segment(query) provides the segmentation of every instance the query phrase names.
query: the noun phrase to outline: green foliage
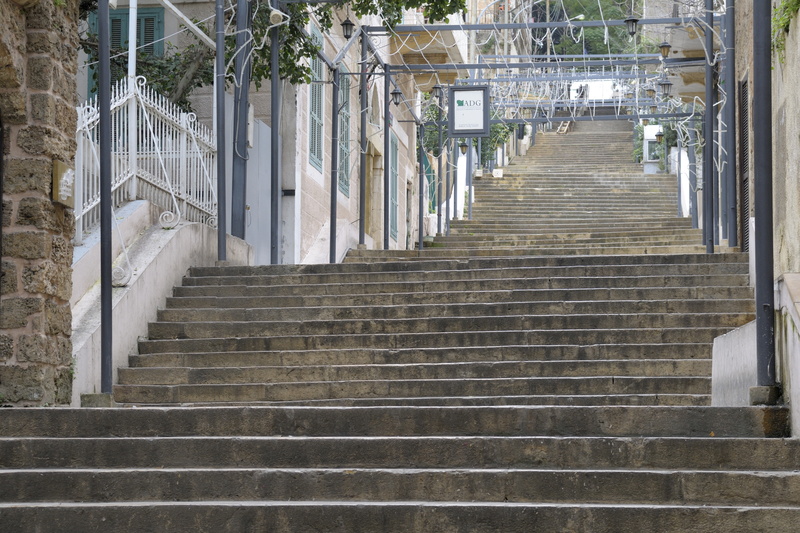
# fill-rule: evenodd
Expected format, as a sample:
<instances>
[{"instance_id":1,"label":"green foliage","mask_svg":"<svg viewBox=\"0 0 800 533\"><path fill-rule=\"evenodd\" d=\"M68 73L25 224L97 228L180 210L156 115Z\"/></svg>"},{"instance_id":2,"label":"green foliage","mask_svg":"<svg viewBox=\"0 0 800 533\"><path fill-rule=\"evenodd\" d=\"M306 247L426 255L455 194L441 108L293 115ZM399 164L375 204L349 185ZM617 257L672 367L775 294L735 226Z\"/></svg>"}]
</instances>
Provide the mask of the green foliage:
<instances>
[{"instance_id":1,"label":"green foliage","mask_svg":"<svg viewBox=\"0 0 800 533\"><path fill-rule=\"evenodd\" d=\"M289 23L279 26L279 77L293 84L309 83L311 76L309 61L318 51L318 47L307 35L306 29L313 17L321 31L325 32L331 29L333 22L332 9L345 9L346 4L322 3L294 3L281 6L281 10L289 16ZM146 76L148 80L166 88L157 87L162 93L169 94L172 101L187 104L186 98L193 88L213 82L213 56L203 44L195 43L180 50L170 46L162 58L140 53L136 64L142 66L138 73ZM390 29L402 21L403 9L420 8L429 20L443 20L449 15L466 9L466 0L392 0L377 2L370 0L355 0L349 3L350 8L357 17L369 14L381 15ZM271 78L270 58L271 44L268 34L270 9L262 8L252 14L253 51L252 56L252 80L258 88L264 80ZM88 35L82 45L92 61L97 55L97 35ZM97 9L97 0L80 0L81 19L86 20L89 13ZM226 36L226 60L230 62L236 49L235 36ZM213 38L213 28L202 28ZM117 66L121 67L125 60L123 55ZM122 51L112 51L112 55ZM177 87L180 91L170 89Z\"/></svg>"},{"instance_id":2,"label":"green foliage","mask_svg":"<svg viewBox=\"0 0 800 533\"><path fill-rule=\"evenodd\" d=\"M635 50L635 42L631 39L624 26L614 26L608 28L608 43L604 42L606 29L602 27L592 28L584 28L580 39L581 29L576 27L569 29L563 28L555 30L552 35L553 51L559 55L580 55L584 53L592 54L631 53ZM554 2L551 8L550 19L556 21L561 21L583 15L585 20L622 20L628 17L631 7L631 1L609 0L603 0L588 2L584 0L564 0L559 5ZM543 49L537 53L544 53Z\"/></svg>"},{"instance_id":3,"label":"green foliage","mask_svg":"<svg viewBox=\"0 0 800 533\"><path fill-rule=\"evenodd\" d=\"M797 15L800 8L800 0L782 0L775 9L773 13L772 28L772 48L779 61L783 63L785 59L785 44L787 35L792 21Z\"/></svg>"}]
</instances>

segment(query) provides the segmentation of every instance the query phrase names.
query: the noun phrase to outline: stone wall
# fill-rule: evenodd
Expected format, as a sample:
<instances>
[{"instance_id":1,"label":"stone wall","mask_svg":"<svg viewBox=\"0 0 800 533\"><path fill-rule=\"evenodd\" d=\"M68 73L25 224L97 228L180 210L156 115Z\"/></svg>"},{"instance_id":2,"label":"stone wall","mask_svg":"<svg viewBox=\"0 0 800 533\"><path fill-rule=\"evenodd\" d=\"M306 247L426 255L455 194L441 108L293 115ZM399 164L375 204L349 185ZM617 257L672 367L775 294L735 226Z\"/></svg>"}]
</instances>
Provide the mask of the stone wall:
<instances>
[{"instance_id":1,"label":"stone wall","mask_svg":"<svg viewBox=\"0 0 800 533\"><path fill-rule=\"evenodd\" d=\"M78 2L70 0L0 0L0 109L4 126L2 217L2 281L0 288L0 404L25 405L63 404L70 402L72 385L71 314L69 303L71 292L72 237L74 233L74 216L72 211L50 201L53 161L62 161L72 166L75 151L76 101L75 73L77 68L78 36L77 28Z\"/></svg>"}]
</instances>

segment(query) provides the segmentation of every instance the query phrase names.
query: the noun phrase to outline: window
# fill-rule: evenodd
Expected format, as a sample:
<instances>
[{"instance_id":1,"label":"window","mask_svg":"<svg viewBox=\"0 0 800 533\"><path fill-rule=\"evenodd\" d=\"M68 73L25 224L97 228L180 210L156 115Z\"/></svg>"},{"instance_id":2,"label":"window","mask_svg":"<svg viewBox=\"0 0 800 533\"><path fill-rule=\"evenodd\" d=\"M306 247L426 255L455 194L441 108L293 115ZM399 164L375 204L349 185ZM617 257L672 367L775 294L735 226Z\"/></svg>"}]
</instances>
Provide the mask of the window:
<instances>
[{"instance_id":1,"label":"window","mask_svg":"<svg viewBox=\"0 0 800 533\"><path fill-rule=\"evenodd\" d=\"M645 161L656 161L661 160L662 152L661 144L654 140L647 140L647 151Z\"/></svg>"},{"instance_id":2,"label":"window","mask_svg":"<svg viewBox=\"0 0 800 533\"><path fill-rule=\"evenodd\" d=\"M310 164L322 172L323 158L324 124L323 118L324 114L324 86L322 83L324 75L323 63L316 55L311 59L312 79L310 90L309 135L309 160ZM322 36L318 28L312 26L311 38L318 46L323 47Z\"/></svg>"},{"instance_id":3,"label":"window","mask_svg":"<svg viewBox=\"0 0 800 533\"><path fill-rule=\"evenodd\" d=\"M398 235L398 183L399 179L398 158L398 141L395 135L391 132L390 145L390 181L389 185L390 189L390 237L396 240Z\"/></svg>"},{"instance_id":4,"label":"window","mask_svg":"<svg viewBox=\"0 0 800 533\"><path fill-rule=\"evenodd\" d=\"M340 78L340 85L339 140L339 155L338 186L340 191L349 197L350 189L350 91L351 85L350 78L343 68Z\"/></svg>"},{"instance_id":5,"label":"window","mask_svg":"<svg viewBox=\"0 0 800 533\"><path fill-rule=\"evenodd\" d=\"M164 19L164 8L139 8L137 12L137 43L138 53L159 56L163 55ZM110 45L113 56L120 51L127 50L128 46L129 22L129 9L117 9L110 12ZM111 66L111 80L115 81L124 77L127 73L127 55L112 59ZM96 72L93 66L89 72L89 94L95 93L97 89L96 82ZM92 12L89 17L89 32L96 35L98 31L97 14Z\"/></svg>"}]
</instances>

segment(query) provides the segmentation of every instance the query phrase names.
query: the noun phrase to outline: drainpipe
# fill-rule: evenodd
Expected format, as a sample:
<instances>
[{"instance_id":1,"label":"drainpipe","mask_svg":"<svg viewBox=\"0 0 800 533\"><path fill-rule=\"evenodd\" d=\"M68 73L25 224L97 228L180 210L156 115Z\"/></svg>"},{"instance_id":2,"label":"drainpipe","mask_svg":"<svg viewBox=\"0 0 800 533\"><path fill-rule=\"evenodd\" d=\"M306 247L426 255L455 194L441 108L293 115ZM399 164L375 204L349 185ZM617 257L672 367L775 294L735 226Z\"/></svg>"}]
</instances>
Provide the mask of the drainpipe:
<instances>
[{"instance_id":1,"label":"drainpipe","mask_svg":"<svg viewBox=\"0 0 800 533\"><path fill-rule=\"evenodd\" d=\"M359 245L365 245L366 198L366 172L367 160L366 156L367 148L367 116L368 110L367 87L367 35L362 30L361 39L361 65L360 88L360 162L359 185Z\"/></svg>"},{"instance_id":2,"label":"drainpipe","mask_svg":"<svg viewBox=\"0 0 800 533\"><path fill-rule=\"evenodd\" d=\"M757 353L757 364L758 386L763 387L774 387L776 382L774 331L774 269L773 246L772 121L772 113L771 1L754 1L753 6L753 94L752 111L755 184L755 249Z\"/></svg>"},{"instance_id":3,"label":"drainpipe","mask_svg":"<svg viewBox=\"0 0 800 533\"><path fill-rule=\"evenodd\" d=\"M383 154L384 171L383 175L384 181L383 193L384 227L384 244L383 249L388 251L390 242L390 137L390 110L391 96L390 92L391 76L388 63L385 67L384 100L384 156Z\"/></svg>"},{"instance_id":4,"label":"drainpipe","mask_svg":"<svg viewBox=\"0 0 800 533\"><path fill-rule=\"evenodd\" d=\"M735 0L726 0L726 31L725 35L726 51L725 82L727 103L725 110L725 119L728 133L725 144L728 161L726 169L726 180L728 184L728 245L732 247L738 246L737 195L736 148L736 108L735 104L736 98L736 77L735 22Z\"/></svg>"},{"instance_id":5,"label":"drainpipe","mask_svg":"<svg viewBox=\"0 0 800 533\"><path fill-rule=\"evenodd\" d=\"M338 167L339 137L339 96L340 70L336 67L333 71L332 94L331 147L330 215L330 255L329 259L331 264L337 263L336 251L337 225L338 189Z\"/></svg>"}]
</instances>

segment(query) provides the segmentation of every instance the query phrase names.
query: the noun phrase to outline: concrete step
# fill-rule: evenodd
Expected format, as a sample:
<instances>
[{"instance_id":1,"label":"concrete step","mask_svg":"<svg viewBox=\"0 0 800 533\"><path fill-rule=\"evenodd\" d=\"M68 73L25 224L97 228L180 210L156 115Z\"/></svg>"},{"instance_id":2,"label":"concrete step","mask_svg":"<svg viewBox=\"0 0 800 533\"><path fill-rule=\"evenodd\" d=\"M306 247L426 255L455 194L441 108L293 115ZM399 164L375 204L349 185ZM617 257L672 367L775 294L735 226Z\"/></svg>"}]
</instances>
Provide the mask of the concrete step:
<instances>
[{"instance_id":1,"label":"concrete step","mask_svg":"<svg viewBox=\"0 0 800 533\"><path fill-rule=\"evenodd\" d=\"M619 376L671 376L690 377L711 375L710 361L706 359L671 359L641 361L619 360L577 361L532 361L450 362L444 363L364 365L360 364L301 366L235 366L202 368L178 367L119 368L119 383L128 385L159 384L251 383L258 382L267 383L313 381L390 380L477 378L507 378L517 376L542 377Z\"/></svg>"},{"instance_id":2,"label":"concrete step","mask_svg":"<svg viewBox=\"0 0 800 533\"><path fill-rule=\"evenodd\" d=\"M110 529L124 532L132 524L142 531L156 531L170 523L170 531L177 533L204 531L268 531L278 533L292 533L299 530L338 533L356 533L426 531L455 532L467 528L476 533L495 533L499 523L505 533L528 533L532 531L562 531L565 524L590 524L593 533L616 533L622 531L668 531L688 533L704 533L717 530L763 533L786 530L785 525L798 522L800 510L792 506L761 507L754 505L735 505L720 507L701 505L675 505L564 504L489 502L416 502L308 501L221 500L213 502L143 502L139 504L83 504L79 503L39 504L0 504L0 523L10 531L47 531L49 526L60 523L59 532L69 533Z\"/></svg>"},{"instance_id":3,"label":"concrete step","mask_svg":"<svg viewBox=\"0 0 800 533\"><path fill-rule=\"evenodd\" d=\"M339 500L383 502L390 501L459 501L468 490L472 499L484 502L644 504L657 501L664 505L760 505L777 507L796 505L800 492L800 473L794 472L779 475L758 471L723 472L688 470L635 470L501 469L335 468L236 468L128 468L122 477L117 469L16 469L0 470L0 502L58 501L62 494L70 493L72 501L150 502L155 501L228 501L234 494L238 499L253 501Z\"/></svg>"},{"instance_id":4,"label":"concrete step","mask_svg":"<svg viewBox=\"0 0 800 533\"><path fill-rule=\"evenodd\" d=\"M541 394L571 396L617 394L711 394L710 377L590 376L571 378L534 377L504 378L413 379L329 381L283 382L266 383L254 382L256 378L242 382L237 379L229 383L219 382L178 385L133 385L123 384L115 385L113 391L115 401L122 403L149 404L190 404L198 402L232 402L291 401L338 398L417 397L446 397L462 395L474 396L499 395Z\"/></svg>"},{"instance_id":5,"label":"concrete step","mask_svg":"<svg viewBox=\"0 0 800 533\"><path fill-rule=\"evenodd\" d=\"M340 437L397 436L480 436L661 437L774 438L788 436L788 412L787 408L766 406L737 408L705 407L568 407L557 406L443 407L272 407L245 406L241 407L159 407L88 409L71 408L7 409L0 419L0 434L5 438L36 437L79 438L134 437L259 436L336 436Z\"/></svg>"},{"instance_id":6,"label":"concrete step","mask_svg":"<svg viewBox=\"0 0 800 533\"><path fill-rule=\"evenodd\" d=\"M541 361L546 360L556 363L562 361L629 360L656 361L662 359L692 359L709 360L711 353L710 343L636 344L614 345L575 345L567 344L530 346L505 344L501 347L478 347L393 349L371 348L367 349L254 351L245 349L236 350L237 346L232 342L223 347L225 351L206 350L181 352L147 352L147 341L142 341L141 354L130 355L129 362L131 367L187 367L191 368L269 366L411 364L429 364L458 362L525 361Z\"/></svg>"}]
</instances>

